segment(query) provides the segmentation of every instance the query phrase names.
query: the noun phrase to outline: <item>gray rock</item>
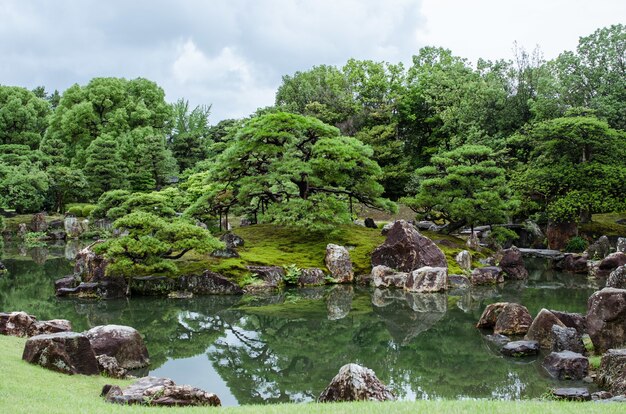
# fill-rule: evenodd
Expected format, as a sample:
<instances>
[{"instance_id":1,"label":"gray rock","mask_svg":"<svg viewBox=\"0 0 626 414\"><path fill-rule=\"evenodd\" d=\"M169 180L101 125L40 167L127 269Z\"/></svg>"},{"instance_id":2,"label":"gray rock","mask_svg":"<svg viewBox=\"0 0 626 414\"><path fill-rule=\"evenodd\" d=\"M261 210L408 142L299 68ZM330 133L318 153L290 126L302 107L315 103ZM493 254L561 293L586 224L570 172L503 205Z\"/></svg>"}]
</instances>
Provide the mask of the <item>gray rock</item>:
<instances>
[{"instance_id":1,"label":"gray rock","mask_svg":"<svg viewBox=\"0 0 626 414\"><path fill-rule=\"evenodd\" d=\"M200 389L186 385L178 386L171 379L150 377L143 377L123 389L115 385L104 385L102 394L108 402L126 405L137 404L155 406L220 406L221 402L218 396Z\"/></svg>"},{"instance_id":2,"label":"gray rock","mask_svg":"<svg viewBox=\"0 0 626 414\"><path fill-rule=\"evenodd\" d=\"M595 242L588 246L587 250L588 256L591 260L600 260L605 258L610 252L611 246L608 237L603 235Z\"/></svg>"},{"instance_id":3,"label":"gray rock","mask_svg":"<svg viewBox=\"0 0 626 414\"><path fill-rule=\"evenodd\" d=\"M502 347L501 352L504 355L514 357L522 357L538 355L540 349L539 344L535 341L514 341L506 344Z\"/></svg>"},{"instance_id":4,"label":"gray rock","mask_svg":"<svg viewBox=\"0 0 626 414\"><path fill-rule=\"evenodd\" d=\"M35 317L26 313L27 312L17 311L19 312L4 313L0 313L0 334L9 336L26 337L28 336L32 324L36 321Z\"/></svg>"},{"instance_id":5,"label":"gray rock","mask_svg":"<svg viewBox=\"0 0 626 414\"><path fill-rule=\"evenodd\" d=\"M500 267L489 266L487 267L477 268L473 270L471 274L470 279L473 285L488 285L502 283L504 282L504 278Z\"/></svg>"},{"instance_id":6,"label":"gray rock","mask_svg":"<svg viewBox=\"0 0 626 414\"><path fill-rule=\"evenodd\" d=\"M582 274L589 272L588 255L586 254L568 254L570 253L564 255L562 260L558 264L557 262L556 268L564 271L573 273Z\"/></svg>"},{"instance_id":7,"label":"gray rock","mask_svg":"<svg viewBox=\"0 0 626 414\"><path fill-rule=\"evenodd\" d=\"M615 252L610 254L603 259L599 262L594 265L590 270L590 272L594 277L603 279L609 276L611 272L612 272L621 266L626 265L626 253L619 252Z\"/></svg>"},{"instance_id":8,"label":"gray rock","mask_svg":"<svg viewBox=\"0 0 626 414\"><path fill-rule=\"evenodd\" d=\"M563 312L555 310L550 310L566 327L571 328L575 328L577 332L581 335L585 334L586 330L585 325L586 321L586 317L578 313L573 313Z\"/></svg>"},{"instance_id":9,"label":"gray rock","mask_svg":"<svg viewBox=\"0 0 626 414\"><path fill-rule=\"evenodd\" d=\"M361 401L391 401L395 400L395 396L376 376L372 370L356 364L348 364L341 367L338 374L334 377L329 385L321 394L318 399L319 402Z\"/></svg>"},{"instance_id":10,"label":"gray rock","mask_svg":"<svg viewBox=\"0 0 626 414\"><path fill-rule=\"evenodd\" d=\"M455 260L461 269L468 271L471 270L472 264L472 260L470 251L465 250L460 251L455 257Z\"/></svg>"},{"instance_id":11,"label":"gray rock","mask_svg":"<svg viewBox=\"0 0 626 414\"><path fill-rule=\"evenodd\" d=\"M489 304L484 310L479 320L476 325L477 328L484 329L488 329L494 327L498 318L503 309L510 303L506 302L499 302L497 303Z\"/></svg>"},{"instance_id":12,"label":"gray rock","mask_svg":"<svg viewBox=\"0 0 626 414\"><path fill-rule=\"evenodd\" d=\"M552 325L552 332L553 337L552 346L552 352L570 351L581 354L585 353L584 345L580 334L573 328L564 327L557 325Z\"/></svg>"},{"instance_id":13,"label":"gray rock","mask_svg":"<svg viewBox=\"0 0 626 414\"><path fill-rule=\"evenodd\" d=\"M46 214L45 212L41 212L33 215L31 219L30 226L29 226L31 231L34 232L46 232L48 229L48 224L46 221Z\"/></svg>"},{"instance_id":14,"label":"gray rock","mask_svg":"<svg viewBox=\"0 0 626 414\"><path fill-rule=\"evenodd\" d=\"M606 400L614 397L613 394L607 391L598 391L591 394L591 399L594 401Z\"/></svg>"},{"instance_id":15,"label":"gray rock","mask_svg":"<svg viewBox=\"0 0 626 414\"><path fill-rule=\"evenodd\" d=\"M178 289L178 283L176 279L165 276L141 276L141 277L132 277L131 290L132 294L144 296L165 296L169 293Z\"/></svg>"},{"instance_id":16,"label":"gray rock","mask_svg":"<svg viewBox=\"0 0 626 414\"><path fill-rule=\"evenodd\" d=\"M348 250L344 247L333 244L328 244L326 248L325 264L330 272L332 277L340 283L349 283L353 281L354 277L354 273Z\"/></svg>"},{"instance_id":17,"label":"gray rock","mask_svg":"<svg viewBox=\"0 0 626 414\"><path fill-rule=\"evenodd\" d=\"M469 248L475 251L481 251L480 240L476 232L475 232L471 234L467 240L466 245Z\"/></svg>"},{"instance_id":18,"label":"gray rock","mask_svg":"<svg viewBox=\"0 0 626 414\"><path fill-rule=\"evenodd\" d=\"M391 222L384 225L381 231L382 236L386 236L394 225L395 224L395 220L394 222Z\"/></svg>"},{"instance_id":19,"label":"gray rock","mask_svg":"<svg viewBox=\"0 0 626 414\"><path fill-rule=\"evenodd\" d=\"M28 335L33 336L45 334L50 334L64 332L72 332L72 326L70 321L63 319L53 319L55 320L37 321L30 325Z\"/></svg>"},{"instance_id":20,"label":"gray rock","mask_svg":"<svg viewBox=\"0 0 626 414\"><path fill-rule=\"evenodd\" d=\"M218 249L211 252L211 256L213 257L220 258L236 258L240 257L239 253L233 248L227 247L223 249Z\"/></svg>"},{"instance_id":21,"label":"gray rock","mask_svg":"<svg viewBox=\"0 0 626 414\"><path fill-rule=\"evenodd\" d=\"M126 378L128 374L127 370L119 366L116 358L105 355L97 355L96 358L100 372L111 378L115 378L122 379Z\"/></svg>"},{"instance_id":22,"label":"gray rock","mask_svg":"<svg viewBox=\"0 0 626 414\"><path fill-rule=\"evenodd\" d=\"M618 252L626 253L626 238L622 237L619 237L617 240L616 249L617 253Z\"/></svg>"},{"instance_id":23,"label":"gray rock","mask_svg":"<svg viewBox=\"0 0 626 414\"><path fill-rule=\"evenodd\" d=\"M447 267L434 267L426 266L410 272L406 280L404 287L405 290L410 292L427 293L439 292L447 290L448 285L447 278Z\"/></svg>"},{"instance_id":24,"label":"gray rock","mask_svg":"<svg viewBox=\"0 0 626 414\"><path fill-rule=\"evenodd\" d=\"M448 283L449 287L454 288L466 288L472 285L468 277L461 275L448 275Z\"/></svg>"},{"instance_id":25,"label":"gray rock","mask_svg":"<svg viewBox=\"0 0 626 414\"><path fill-rule=\"evenodd\" d=\"M86 335L73 332L62 332L60 333L33 336L26 341L22 359L30 363L39 365L48 369L67 374L99 375L99 371L94 352Z\"/></svg>"},{"instance_id":26,"label":"gray rock","mask_svg":"<svg viewBox=\"0 0 626 414\"><path fill-rule=\"evenodd\" d=\"M96 355L105 355L116 358L120 367L127 369L135 369L144 367L149 364L149 358L147 349L141 336L138 331L131 327L118 325L105 325L94 327L85 333Z\"/></svg>"},{"instance_id":27,"label":"gray rock","mask_svg":"<svg viewBox=\"0 0 626 414\"><path fill-rule=\"evenodd\" d=\"M387 288L391 287L398 288L403 288L406 282L408 277L408 273L402 272L398 272L386 266L383 265L373 266L371 273L371 279L374 286L378 288Z\"/></svg>"},{"instance_id":28,"label":"gray rock","mask_svg":"<svg viewBox=\"0 0 626 414\"><path fill-rule=\"evenodd\" d=\"M486 335L484 338L488 341L501 348L502 347L512 341L511 340L508 336L507 336L500 334L494 334L492 335Z\"/></svg>"},{"instance_id":29,"label":"gray rock","mask_svg":"<svg viewBox=\"0 0 626 414\"><path fill-rule=\"evenodd\" d=\"M177 289L190 292L195 295L221 295L242 294L243 292L239 285L227 278L217 273L207 270L200 275L185 275L180 277L178 281L178 285Z\"/></svg>"},{"instance_id":30,"label":"gray rock","mask_svg":"<svg viewBox=\"0 0 626 414\"><path fill-rule=\"evenodd\" d=\"M325 275L322 269L316 268L305 268L307 269L302 269L300 275L298 279L298 286L304 287L305 286L316 286L325 284Z\"/></svg>"},{"instance_id":31,"label":"gray rock","mask_svg":"<svg viewBox=\"0 0 626 414\"><path fill-rule=\"evenodd\" d=\"M530 326L525 338L525 339L538 341L542 349L552 349L553 343L552 325L565 326L553 313L546 309L542 309L535 318Z\"/></svg>"},{"instance_id":32,"label":"gray rock","mask_svg":"<svg viewBox=\"0 0 626 414\"><path fill-rule=\"evenodd\" d=\"M501 311L496 320L494 327L494 334L515 335L522 335L526 334L533 320L528 310L525 306L515 303L509 303Z\"/></svg>"},{"instance_id":33,"label":"gray rock","mask_svg":"<svg viewBox=\"0 0 626 414\"><path fill-rule=\"evenodd\" d=\"M575 401L591 401L592 397L587 388L559 388L552 391L553 397L558 400Z\"/></svg>"},{"instance_id":34,"label":"gray rock","mask_svg":"<svg viewBox=\"0 0 626 414\"><path fill-rule=\"evenodd\" d=\"M260 279L263 283L263 288L269 288L273 289L277 288L282 285L285 276L285 272L284 268L277 266L247 266L248 270L252 273L253 277Z\"/></svg>"},{"instance_id":35,"label":"gray rock","mask_svg":"<svg viewBox=\"0 0 626 414\"><path fill-rule=\"evenodd\" d=\"M626 349L609 349L602 357L600 366L597 372L597 382L601 387L606 388L615 395L620 394L626 394Z\"/></svg>"},{"instance_id":36,"label":"gray rock","mask_svg":"<svg viewBox=\"0 0 626 414\"><path fill-rule=\"evenodd\" d=\"M606 283L606 287L610 287L620 289L626 289L626 265L622 265L617 268L611 272L608 278Z\"/></svg>"},{"instance_id":37,"label":"gray rock","mask_svg":"<svg viewBox=\"0 0 626 414\"><path fill-rule=\"evenodd\" d=\"M504 250L502 258L500 261L499 266L502 270L507 278L515 280L524 280L528 278L528 272L525 266L521 251L516 247L514 246L509 249Z\"/></svg>"},{"instance_id":38,"label":"gray rock","mask_svg":"<svg viewBox=\"0 0 626 414\"><path fill-rule=\"evenodd\" d=\"M244 239L237 235L233 233L224 233L220 238L220 240L224 242L227 248L233 249L244 246Z\"/></svg>"},{"instance_id":39,"label":"gray rock","mask_svg":"<svg viewBox=\"0 0 626 414\"><path fill-rule=\"evenodd\" d=\"M561 380L581 380L588 375L589 363L588 359L581 354L568 351L564 351L560 352L552 352L543 361L542 365L552 377Z\"/></svg>"},{"instance_id":40,"label":"gray rock","mask_svg":"<svg viewBox=\"0 0 626 414\"><path fill-rule=\"evenodd\" d=\"M605 288L592 294L588 301L587 307L588 309L586 317L586 329L593 342L596 352L604 352L609 349L623 347L626 343L626 289Z\"/></svg>"},{"instance_id":41,"label":"gray rock","mask_svg":"<svg viewBox=\"0 0 626 414\"><path fill-rule=\"evenodd\" d=\"M366 228L377 229L378 227L375 222L372 218L366 218L364 221L364 225Z\"/></svg>"}]
</instances>

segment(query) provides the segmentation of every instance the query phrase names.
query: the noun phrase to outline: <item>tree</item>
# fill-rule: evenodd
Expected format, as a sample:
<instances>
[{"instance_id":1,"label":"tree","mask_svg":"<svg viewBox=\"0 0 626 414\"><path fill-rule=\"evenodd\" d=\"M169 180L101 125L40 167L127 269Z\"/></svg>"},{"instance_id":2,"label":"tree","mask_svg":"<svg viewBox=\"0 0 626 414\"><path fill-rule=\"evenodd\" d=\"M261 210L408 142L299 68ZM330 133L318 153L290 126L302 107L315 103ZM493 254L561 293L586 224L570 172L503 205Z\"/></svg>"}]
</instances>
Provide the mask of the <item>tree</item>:
<instances>
[{"instance_id":1,"label":"tree","mask_svg":"<svg viewBox=\"0 0 626 414\"><path fill-rule=\"evenodd\" d=\"M46 192L48 191L49 183L47 174L35 166L27 164L21 164L17 166L4 166L0 163L0 205L15 209L18 214L31 213L40 211L44 205Z\"/></svg>"},{"instance_id":2,"label":"tree","mask_svg":"<svg viewBox=\"0 0 626 414\"><path fill-rule=\"evenodd\" d=\"M172 132L168 139L168 143L173 155L179 166L181 171L191 168L199 161L205 158L208 147L206 142L208 138L209 132L208 118L210 113L211 106L198 106L189 112L189 102L180 98L173 106L174 119Z\"/></svg>"},{"instance_id":3,"label":"tree","mask_svg":"<svg viewBox=\"0 0 626 414\"><path fill-rule=\"evenodd\" d=\"M108 191L115 189L120 189L126 187L125 178L126 164L121 158L115 138L109 134L103 134L91 142L86 151L86 162L84 167L85 177L89 185L90 193L96 196Z\"/></svg>"},{"instance_id":4,"label":"tree","mask_svg":"<svg viewBox=\"0 0 626 414\"><path fill-rule=\"evenodd\" d=\"M44 100L39 98L33 93L24 88L5 86L0 85L0 144L13 144L26 145L33 149L37 149L48 124L48 117L50 110L48 103Z\"/></svg>"},{"instance_id":5,"label":"tree","mask_svg":"<svg viewBox=\"0 0 626 414\"><path fill-rule=\"evenodd\" d=\"M516 203L511 199L505 180L505 170L497 166L493 150L485 146L477 145L465 145L454 150L442 153L431 158L432 165L416 169L409 190L412 195L401 200L417 213L419 218L438 221L444 219L448 224L447 229L448 233L468 224L472 228L479 224L497 224L506 222Z\"/></svg>"},{"instance_id":6,"label":"tree","mask_svg":"<svg viewBox=\"0 0 626 414\"><path fill-rule=\"evenodd\" d=\"M73 169L69 167L56 165L51 167L46 170L49 180L48 198L52 207L52 211L64 213L65 204L69 202L78 200L82 197L87 189L87 182L81 170Z\"/></svg>"}]
</instances>

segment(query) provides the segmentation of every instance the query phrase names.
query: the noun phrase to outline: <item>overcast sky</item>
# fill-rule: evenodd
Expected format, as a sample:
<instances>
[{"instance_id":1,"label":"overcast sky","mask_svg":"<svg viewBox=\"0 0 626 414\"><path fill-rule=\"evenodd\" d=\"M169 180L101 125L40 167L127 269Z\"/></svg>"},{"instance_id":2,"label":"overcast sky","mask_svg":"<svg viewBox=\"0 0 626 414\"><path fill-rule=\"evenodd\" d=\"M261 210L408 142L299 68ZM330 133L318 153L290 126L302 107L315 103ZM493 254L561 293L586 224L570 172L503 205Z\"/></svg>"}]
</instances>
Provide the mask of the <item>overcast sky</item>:
<instances>
[{"instance_id":1,"label":"overcast sky","mask_svg":"<svg viewBox=\"0 0 626 414\"><path fill-rule=\"evenodd\" d=\"M321 64L343 65L350 57L408 63L421 47L429 45L450 48L454 54L475 62L478 57L512 59L514 41L529 51L539 45L546 59L554 58L564 50L574 50L580 36L589 35L598 28L626 22L626 0L273 0L38 0L0 0L0 84L33 87L43 85L49 90L63 91L73 83L86 84L92 77L113 76L130 78L143 77L156 81L166 91L166 99L172 102L184 96L194 105L212 104L211 123L221 119L248 115L257 108L273 104L275 92L283 76Z\"/></svg>"}]
</instances>

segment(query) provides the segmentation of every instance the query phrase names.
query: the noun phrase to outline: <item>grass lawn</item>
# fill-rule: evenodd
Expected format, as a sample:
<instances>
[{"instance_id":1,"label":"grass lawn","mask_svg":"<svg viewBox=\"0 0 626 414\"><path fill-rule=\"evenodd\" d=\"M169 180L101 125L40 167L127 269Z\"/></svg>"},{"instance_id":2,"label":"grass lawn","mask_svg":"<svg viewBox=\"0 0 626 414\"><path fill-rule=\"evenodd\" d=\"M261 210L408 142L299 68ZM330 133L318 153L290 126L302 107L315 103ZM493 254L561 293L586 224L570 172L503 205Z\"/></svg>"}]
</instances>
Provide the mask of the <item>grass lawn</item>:
<instances>
[{"instance_id":1,"label":"grass lawn","mask_svg":"<svg viewBox=\"0 0 626 414\"><path fill-rule=\"evenodd\" d=\"M2 375L0 382L0 413L14 414L27 413L152 413L205 413L209 412L238 413L297 413L301 414L328 413L412 413L495 413L601 413L607 414L624 412L624 404L573 403L569 402L534 401L513 402L478 400L456 401L428 401L381 403L366 402L331 404L291 404L218 408L198 407L165 408L130 406L122 406L106 403L99 395L103 385L109 383L125 385L131 381L114 380L100 376L89 377L80 375L70 376L53 372L20 360L25 339L12 337L0 336L0 371Z\"/></svg>"}]
</instances>

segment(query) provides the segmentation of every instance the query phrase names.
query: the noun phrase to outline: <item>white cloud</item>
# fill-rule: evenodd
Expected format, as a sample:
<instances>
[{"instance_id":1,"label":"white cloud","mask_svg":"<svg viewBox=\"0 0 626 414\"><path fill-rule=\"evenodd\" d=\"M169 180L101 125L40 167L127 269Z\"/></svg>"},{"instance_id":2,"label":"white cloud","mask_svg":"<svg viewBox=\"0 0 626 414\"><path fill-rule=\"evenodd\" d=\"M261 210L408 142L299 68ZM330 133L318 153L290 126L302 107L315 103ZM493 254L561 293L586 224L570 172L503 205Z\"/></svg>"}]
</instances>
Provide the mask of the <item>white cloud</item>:
<instances>
[{"instance_id":1,"label":"white cloud","mask_svg":"<svg viewBox=\"0 0 626 414\"><path fill-rule=\"evenodd\" d=\"M250 63L236 53L233 48L226 46L214 57L207 57L196 45L190 38L179 49L179 55L172 65L173 74L177 81L183 84L190 83L202 83L204 82L215 83L227 81L232 82L235 87L248 84L252 82Z\"/></svg>"}]
</instances>

